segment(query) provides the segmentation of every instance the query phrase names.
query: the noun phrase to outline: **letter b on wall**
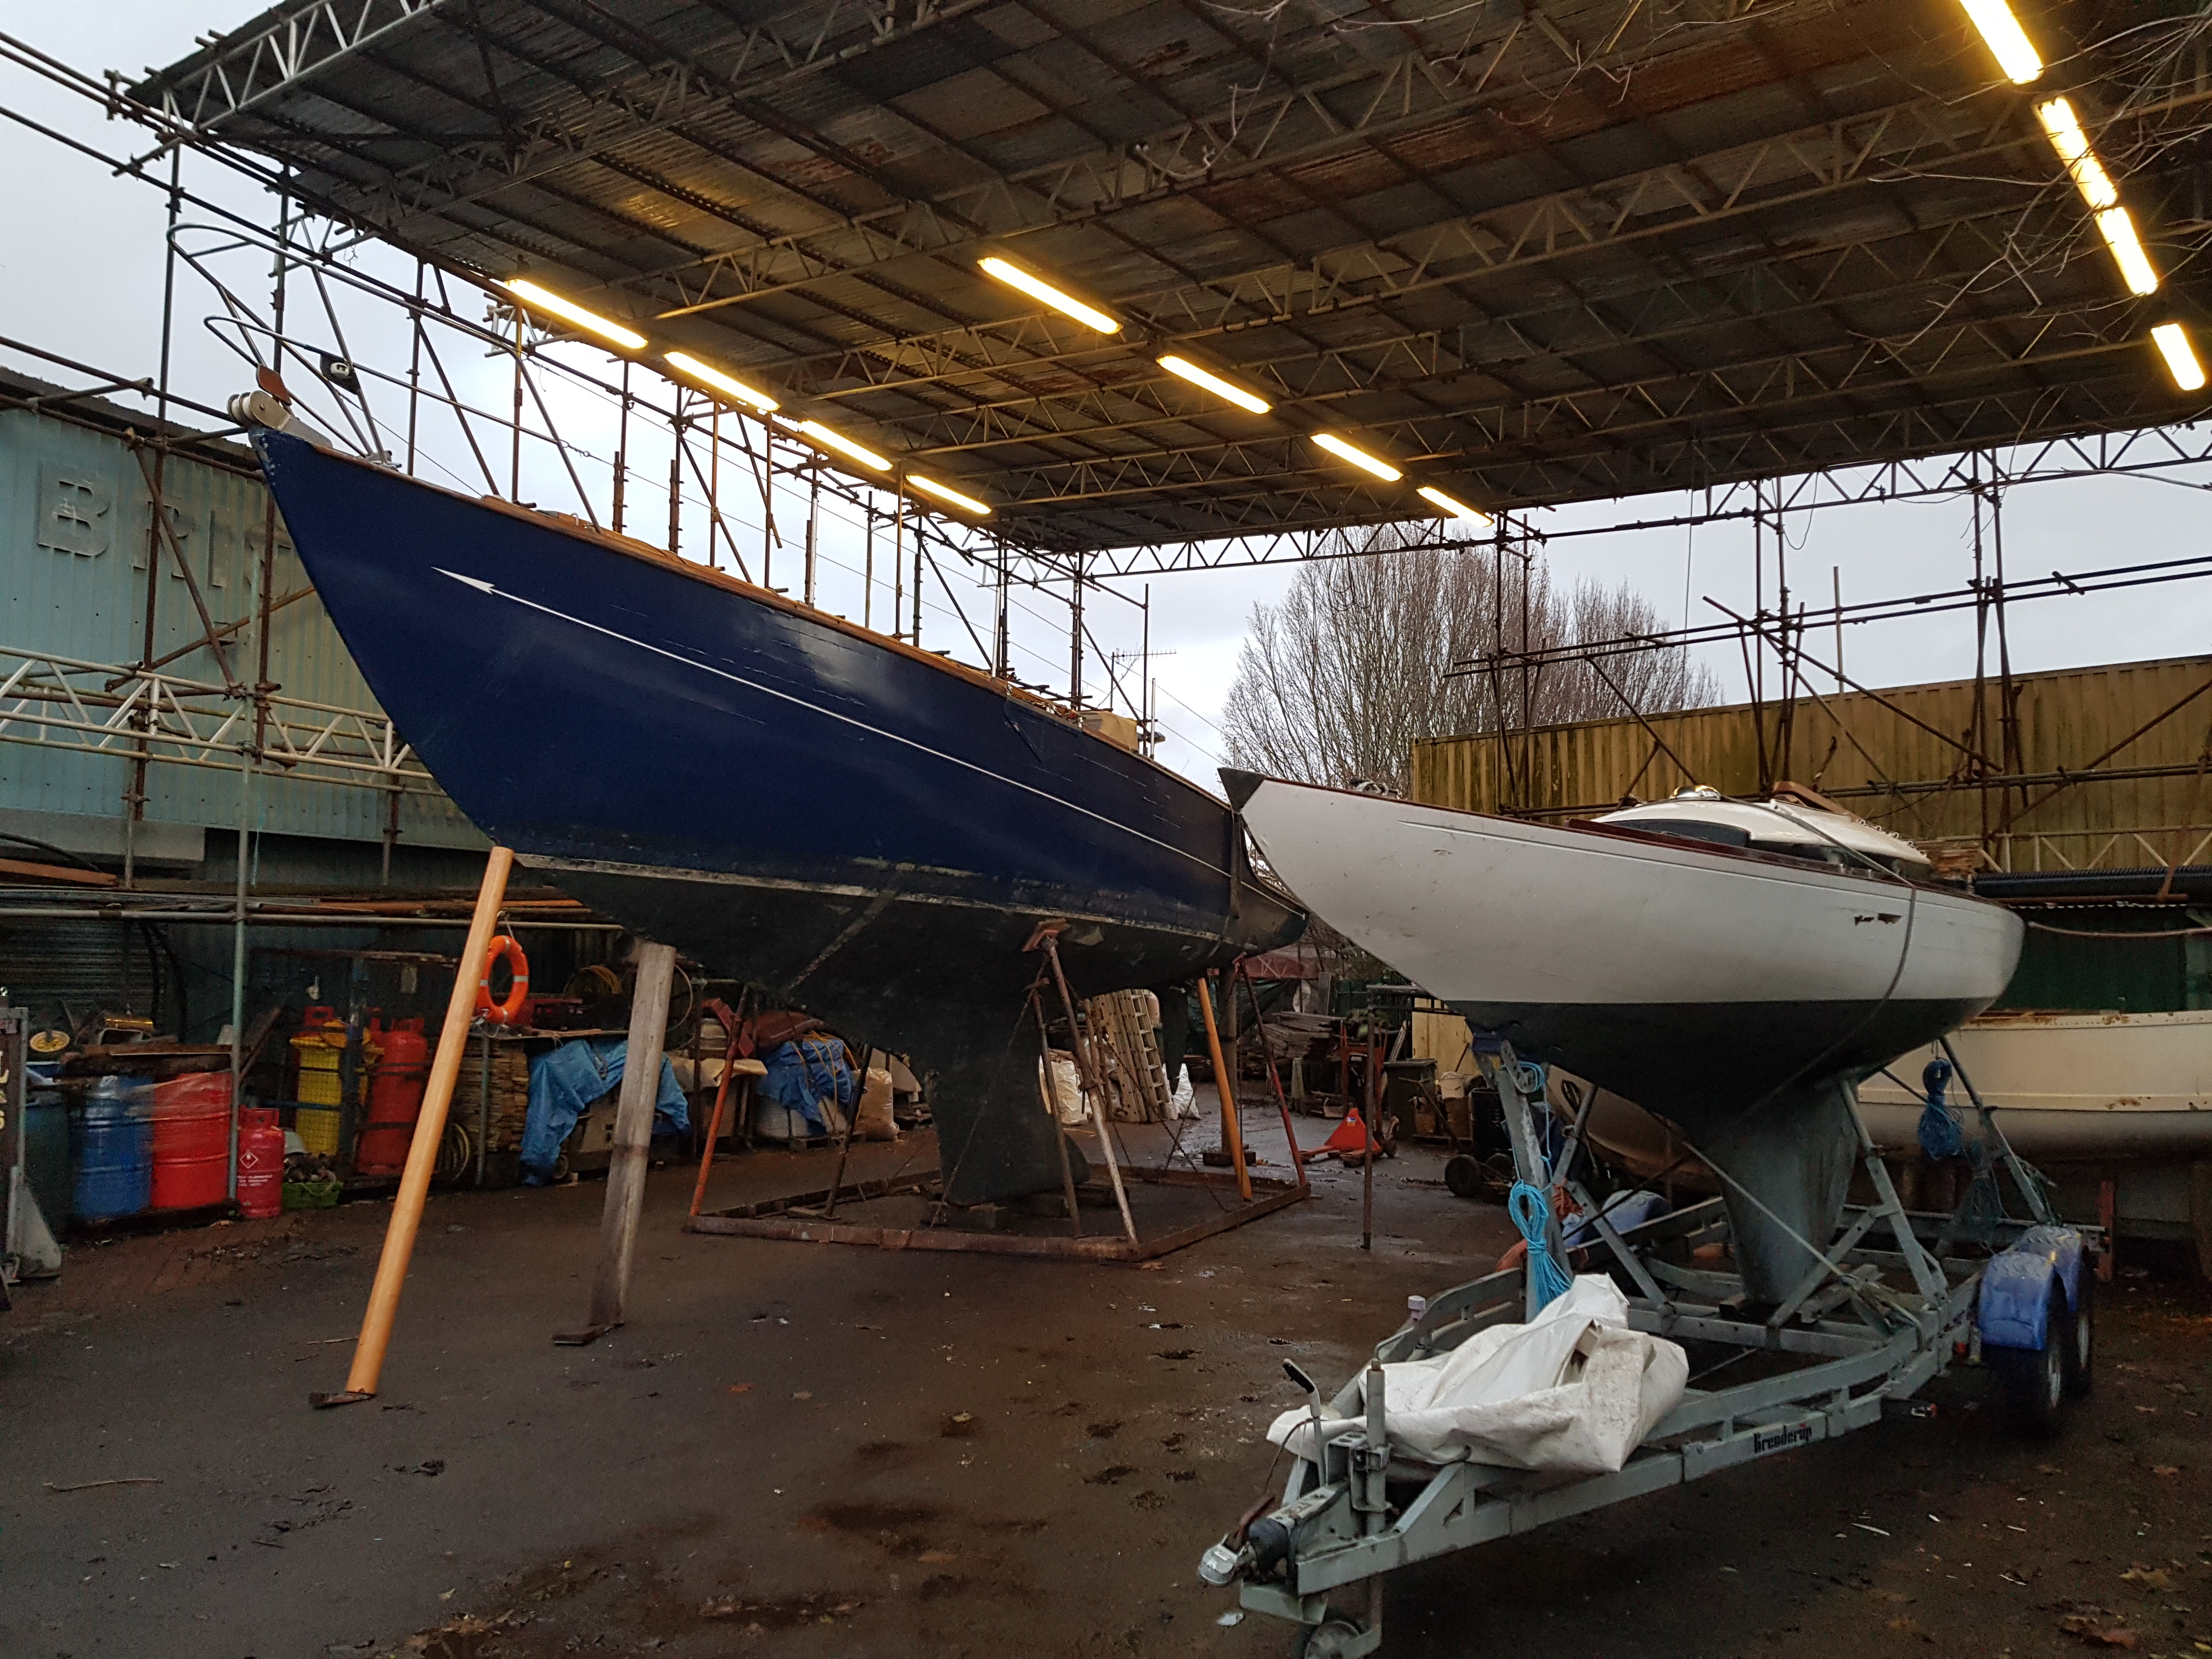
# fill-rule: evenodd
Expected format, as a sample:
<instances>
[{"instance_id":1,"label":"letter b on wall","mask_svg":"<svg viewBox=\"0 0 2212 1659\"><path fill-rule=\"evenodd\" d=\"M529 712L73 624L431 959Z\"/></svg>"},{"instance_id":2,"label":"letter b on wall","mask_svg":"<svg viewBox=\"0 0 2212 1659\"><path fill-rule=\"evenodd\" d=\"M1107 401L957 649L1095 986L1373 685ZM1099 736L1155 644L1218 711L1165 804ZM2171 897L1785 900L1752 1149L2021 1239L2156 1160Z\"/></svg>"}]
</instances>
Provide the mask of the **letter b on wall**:
<instances>
[{"instance_id":1,"label":"letter b on wall","mask_svg":"<svg viewBox=\"0 0 2212 1659\"><path fill-rule=\"evenodd\" d=\"M41 467L37 543L40 546L82 556L97 556L110 549L112 494L105 483L78 469L48 465Z\"/></svg>"}]
</instances>

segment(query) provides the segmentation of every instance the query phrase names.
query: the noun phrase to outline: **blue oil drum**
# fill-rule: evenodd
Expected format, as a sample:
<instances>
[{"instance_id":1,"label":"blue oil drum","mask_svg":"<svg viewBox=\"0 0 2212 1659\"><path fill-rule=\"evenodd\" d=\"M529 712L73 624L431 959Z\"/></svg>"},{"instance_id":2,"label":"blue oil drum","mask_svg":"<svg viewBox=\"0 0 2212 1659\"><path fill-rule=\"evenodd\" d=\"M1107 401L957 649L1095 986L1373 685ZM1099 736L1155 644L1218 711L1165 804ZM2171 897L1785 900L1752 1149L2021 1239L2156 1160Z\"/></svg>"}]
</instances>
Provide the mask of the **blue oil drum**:
<instances>
[{"instance_id":1,"label":"blue oil drum","mask_svg":"<svg viewBox=\"0 0 2212 1659\"><path fill-rule=\"evenodd\" d=\"M71 1213L71 1190L69 1111L64 1097L58 1091L33 1088L27 1096L25 1121L25 1164L27 1182L49 1228L58 1232Z\"/></svg>"},{"instance_id":2,"label":"blue oil drum","mask_svg":"<svg viewBox=\"0 0 2212 1659\"><path fill-rule=\"evenodd\" d=\"M100 1079L71 1119L70 1140L74 1178L71 1208L76 1219L94 1220L140 1213L151 1206L152 1124L150 1115L150 1079L138 1077L113 1077Z\"/></svg>"}]
</instances>

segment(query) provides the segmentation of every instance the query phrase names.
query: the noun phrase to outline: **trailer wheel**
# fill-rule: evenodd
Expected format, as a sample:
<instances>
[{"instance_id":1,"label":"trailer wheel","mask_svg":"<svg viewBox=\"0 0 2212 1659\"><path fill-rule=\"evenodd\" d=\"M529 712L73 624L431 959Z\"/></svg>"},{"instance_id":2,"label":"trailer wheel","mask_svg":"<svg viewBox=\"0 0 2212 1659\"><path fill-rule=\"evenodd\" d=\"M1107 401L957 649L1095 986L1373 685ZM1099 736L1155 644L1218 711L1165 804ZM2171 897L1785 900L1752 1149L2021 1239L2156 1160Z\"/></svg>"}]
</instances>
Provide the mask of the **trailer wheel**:
<instances>
[{"instance_id":1,"label":"trailer wheel","mask_svg":"<svg viewBox=\"0 0 2212 1659\"><path fill-rule=\"evenodd\" d=\"M2051 1288L2044 1343L2037 1349L1984 1348L1983 1358L1996 1377L2004 1416L2014 1431L2033 1438L2050 1438L2058 1432L2066 1389L2068 1340L2070 1328L2063 1287L2054 1282Z\"/></svg>"},{"instance_id":2,"label":"trailer wheel","mask_svg":"<svg viewBox=\"0 0 2212 1659\"><path fill-rule=\"evenodd\" d=\"M2088 1397L2093 1389L2094 1357L2094 1306L2095 1275L2090 1262L2085 1256L2077 1276L2077 1305L2068 1325L2068 1338L2063 1349L2063 1389L2066 1398L2078 1400Z\"/></svg>"},{"instance_id":3,"label":"trailer wheel","mask_svg":"<svg viewBox=\"0 0 2212 1659\"><path fill-rule=\"evenodd\" d=\"M1479 1199L1485 1195L1486 1183L1484 1168L1476 1159L1465 1154L1457 1154L1449 1159L1444 1166L1443 1177L1446 1187L1454 1196L1469 1200Z\"/></svg>"},{"instance_id":4,"label":"trailer wheel","mask_svg":"<svg viewBox=\"0 0 2212 1659\"><path fill-rule=\"evenodd\" d=\"M1303 1627L1293 1641L1291 1659L1335 1659L1336 1656L1352 1651L1362 1633L1358 1627L1346 1620L1332 1619L1320 1625Z\"/></svg>"}]
</instances>

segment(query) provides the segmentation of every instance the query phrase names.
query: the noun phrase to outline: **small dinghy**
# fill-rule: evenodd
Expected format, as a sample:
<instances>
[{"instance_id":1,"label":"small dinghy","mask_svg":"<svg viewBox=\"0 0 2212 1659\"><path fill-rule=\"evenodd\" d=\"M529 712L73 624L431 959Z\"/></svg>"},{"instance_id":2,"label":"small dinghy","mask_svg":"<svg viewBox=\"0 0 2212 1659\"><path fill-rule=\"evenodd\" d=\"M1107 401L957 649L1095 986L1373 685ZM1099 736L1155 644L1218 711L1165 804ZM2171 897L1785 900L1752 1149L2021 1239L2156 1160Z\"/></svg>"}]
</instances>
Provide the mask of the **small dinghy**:
<instances>
[{"instance_id":1,"label":"small dinghy","mask_svg":"<svg viewBox=\"0 0 2212 1659\"><path fill-rule=\"evenodd\" d=\"M1554 1061L1669 1120L1699 1158L1723 1173L1741 1271L1754 1300L1781 1301L1812 1263L1807 1242L1826 1243L1839 1214L1858 1149L1853 1094L1858 1080L1978 1014L2002 994L2018 961L2024 929L2005 908L1925 880L1929 866L1915 848L1793 786L1753 803L1702 790L1559 827L1223 771L1224 786L1273 871L1312 910L1482 1030L1502 1035L1524 1056Z\"/></svg>"}]
</instances>

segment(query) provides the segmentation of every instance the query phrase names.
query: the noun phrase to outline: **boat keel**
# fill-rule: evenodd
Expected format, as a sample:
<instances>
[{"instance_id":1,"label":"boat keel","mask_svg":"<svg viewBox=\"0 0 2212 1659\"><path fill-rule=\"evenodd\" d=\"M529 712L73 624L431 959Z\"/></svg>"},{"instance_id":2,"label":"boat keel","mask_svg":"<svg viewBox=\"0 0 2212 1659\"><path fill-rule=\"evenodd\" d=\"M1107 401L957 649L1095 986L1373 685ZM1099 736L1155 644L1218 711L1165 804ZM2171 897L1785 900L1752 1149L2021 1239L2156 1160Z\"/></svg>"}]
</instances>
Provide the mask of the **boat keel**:
<instances>
[{"instance_id":1,"label":"boat keel","mask_svg":"<svg viewBox=\"0 0 2212 1659\"><path fill-rule=\"evenodd\" d=\"M1821 1257L1811 1243L1833 1237L1860 1152L1852 1085L1844 1079L1830 1078L1814 1084L1799 1085L1705 1123L1693 1118L1680 1125L1702 1158L1719 1174L1738 1272L1749 1304L1770 1306L1782 1303Z\"/></svg>"}]
</instances>

